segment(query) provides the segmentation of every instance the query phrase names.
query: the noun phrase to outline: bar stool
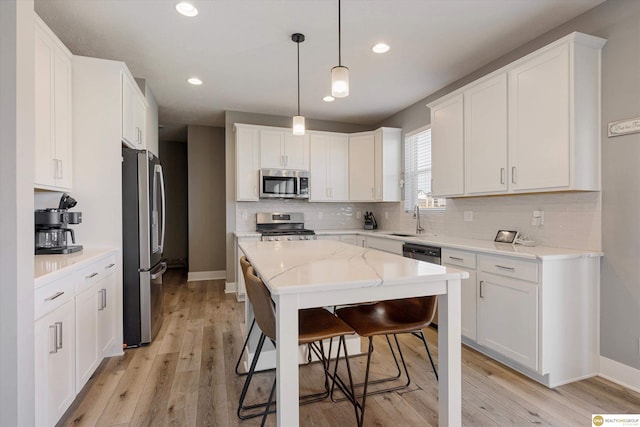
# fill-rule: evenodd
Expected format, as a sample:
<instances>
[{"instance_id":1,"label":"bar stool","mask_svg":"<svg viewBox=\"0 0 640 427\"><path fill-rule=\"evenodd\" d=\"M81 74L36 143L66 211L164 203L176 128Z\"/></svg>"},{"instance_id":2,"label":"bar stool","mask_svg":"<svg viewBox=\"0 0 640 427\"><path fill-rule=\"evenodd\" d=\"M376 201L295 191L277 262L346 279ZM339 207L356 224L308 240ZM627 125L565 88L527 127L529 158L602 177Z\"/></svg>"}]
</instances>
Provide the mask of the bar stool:
<instances>
[{"instance_id":1,"label":"bar stool","mask_svg":"<svg viewBox=\"0 0 640 427\"><path fill-rule=\"evenodd\" d=\"M350 399L354 405L356 420L358 419L358 410L356 406L356 400L353 396L353 384L346 346L345 336L354 334L354 330L333 314L322 308L312 308L299 311L299 333L298 340L299 344L310 344L322 362L325 375L325 391L301 397L301 403L305 404L325 399L329 394L329 360L325 354L322 341L326 339L339 338L338 350L334 372L331 378L336 378L341 349L344 349L346 366L349 378L350 390L346 390L346 386L342 381L338 384L342 391L347 395L351 394ZM248 406L244 406L244 401L257 365L258 358L267 337L277 346L276 330L275 307L269 291L261 279L256 276L253 268L249 266L246 270L245 279L247 295L253 306L256 323L262 331L247 377L240 396L237 415L241 419L251 418L262 415L261 427L265 424L268 414L276 412L270 409L274 399L276 381L274 380L267 402ZM260 408L264 408L261 412L246 413L246 411Z\"/></svg>"},{"instance_id":2,"label":"bar stool","mask_svg":"<svg viewBox=\"0 0 640 427\"><path fill-rule=\"evenodd\" d=\"M433 370L437 381L438 377L437 371L422 329L430 325L434 317L437 305L437 296L432 296L420 297L383 301L372 304L359 305L338 309L335 314L352 327L358 335L369 338L365 377L364 382L355 386L363 386L363 394L356 397L362 397L362 401L356 406L360 412L357 425L362 426L363 424L369 377L371 358L373 350L373 337L383 335L388 339L388 335L393 335L407 379L406 384L375 391L368 394L370 395L402 389L407 387L410 383L410 376L396 334L411 333L421 338L427 352Z\"/></svg>"}]
</instances>

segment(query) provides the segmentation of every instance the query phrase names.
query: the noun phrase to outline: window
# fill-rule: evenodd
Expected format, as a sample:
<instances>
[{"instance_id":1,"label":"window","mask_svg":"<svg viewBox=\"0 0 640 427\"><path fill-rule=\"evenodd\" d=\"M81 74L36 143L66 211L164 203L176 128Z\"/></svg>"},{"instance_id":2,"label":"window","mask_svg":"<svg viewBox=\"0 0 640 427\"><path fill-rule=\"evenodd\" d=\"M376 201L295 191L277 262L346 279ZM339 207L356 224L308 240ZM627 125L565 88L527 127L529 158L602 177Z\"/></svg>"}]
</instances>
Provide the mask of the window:
<instances>
[{"instance_id":1,"label":"window","mask_svg":"<svg viewBox=\"0 0 640 427\"><path fill-rule=\"evenodd\" d=\"M406 211L412 211L417 204L420 208L445 208L445 198L435 198L431 197L431 128L428 126L409 133L405 135L404 148L405 157L404 178L405 202L404 207Z\"/></svg>"}]
</instances>

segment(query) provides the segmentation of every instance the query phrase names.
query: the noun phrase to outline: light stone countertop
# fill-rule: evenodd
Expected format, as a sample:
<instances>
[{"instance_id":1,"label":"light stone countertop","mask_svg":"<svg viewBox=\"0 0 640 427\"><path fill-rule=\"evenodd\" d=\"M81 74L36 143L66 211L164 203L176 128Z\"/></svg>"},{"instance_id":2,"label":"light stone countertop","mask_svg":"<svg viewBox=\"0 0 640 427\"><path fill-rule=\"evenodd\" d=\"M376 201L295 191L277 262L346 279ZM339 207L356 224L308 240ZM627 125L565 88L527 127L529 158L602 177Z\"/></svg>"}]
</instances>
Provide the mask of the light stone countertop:
<instances>
[{"instance_id":1,"label":"light stone countertop","mask_svg":"<svg viewBox=\"0 0 640 427\"><path fill-rule=\"evenodd\" d=\"M481 252L489 254L508 256L533 260L554 260L587 257L601 257L605 254L600 251L538 246L527 246L507 244L481 240L441 235L434 235L430 234L407 236L392 236L393 230L365 230L361 229L341 230L320 230L316 228L315 232L318 236L335 235L345 235L354 234L384 238L405 242L418 243L446 248ZM247 231L235 233L237 237L259 237L261 233Z\"/></svg>"},{"instance_id":2,"label":"light stone countertop","mask_svg":"<svg viewBox=\"0 0 640 427\"><path fill-rule=\"evenodd\" d=\"M110 248L84 248L81 251L70 254L48 255L34 255L34 277L36 287L45 282L62 276L75 269L91 263L95 259L112 252L115 253L118 249Z\"/></svg>"},{"instance_id":3,"label":"light stone countertop","mask_svg":"<svg viewBox=\"0 0 640 427\"><path fill-rule=\"evenodd\" d=\"M393 254L331 240L308 240L310 241L250 242L239 242L240 248L255 267L259 275L265 280L273 294L303 293L307 292L341 290L366 287L389 286L464 278L468 278L468 273L451 268L423 262Z\"/></svg>"}]
</instances>

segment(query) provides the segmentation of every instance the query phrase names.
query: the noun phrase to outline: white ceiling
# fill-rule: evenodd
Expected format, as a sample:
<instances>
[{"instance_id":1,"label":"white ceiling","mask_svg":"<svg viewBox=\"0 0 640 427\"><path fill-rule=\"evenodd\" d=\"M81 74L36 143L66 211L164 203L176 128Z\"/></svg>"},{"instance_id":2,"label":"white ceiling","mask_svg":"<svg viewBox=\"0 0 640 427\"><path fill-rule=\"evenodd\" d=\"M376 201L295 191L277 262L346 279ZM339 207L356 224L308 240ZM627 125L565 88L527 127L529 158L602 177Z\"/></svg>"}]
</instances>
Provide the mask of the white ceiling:
<instances>
[{"instance_id":1,"label":"white ceiling","mask_svg":"<svg viewBox=\"0 0 640 427\"><path fill-rule=\"evenodd\" d=\"M146 79L159 102L159 123L165 127L160 139L181 138L175 131L189 124L224 126L224 110L233 110L288 116L296 113L296 45L291 40L291 33L302 32L307 38L300 46L301 92L301 113L308 118L373 125L547 31L603 2L599 0L342 0L342 63L350 69L350 96L330 103L323 102L321 98L330 92L330 68L337 65L337 0L191 0L201 13L193 19L179 15L173 7L178 0L35 0L35 10L74 54L126 61L134 76ZM379 40L391 44L391 50L383 55L374 54L370 47ZM186 84L186 78L196 75L205 82L199 88Z\"/></svg>"}]
</instances>

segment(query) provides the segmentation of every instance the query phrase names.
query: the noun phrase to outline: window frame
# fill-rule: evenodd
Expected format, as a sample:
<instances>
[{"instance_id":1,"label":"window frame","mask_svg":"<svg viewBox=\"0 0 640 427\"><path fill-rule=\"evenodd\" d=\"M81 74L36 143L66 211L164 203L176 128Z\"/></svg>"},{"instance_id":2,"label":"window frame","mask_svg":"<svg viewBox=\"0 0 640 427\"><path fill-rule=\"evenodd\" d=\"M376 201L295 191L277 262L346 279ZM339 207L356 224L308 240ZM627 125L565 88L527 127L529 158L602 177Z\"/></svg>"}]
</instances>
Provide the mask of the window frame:
<instances>
[{"instance_id":1,"label":"window frame","mask_svg":"<svg viewBox=\"0 0 640 427\"><path fill-rule=\"evenodd\" d=\"M417 194L415 197L415 203L412 203L412 206L407 207L407 182L410 180L408 175L415 176L425 172L430 173L432 170L433 164L431 154L429 154L430 161L428 167L409 171L407 169L407 155L406 151L408 142L408 139L428 130L431 131L431 125L430 123L405 133L403 137L403 169L402 173L403 179L403 208L405 212L411 212L415 209L415 205L419 204ZM426 203L427 206L420 206L421 209L432 210L446 210L446 198L434 198L430 196L427 196Z\"/></svg>"}]
</instances>

